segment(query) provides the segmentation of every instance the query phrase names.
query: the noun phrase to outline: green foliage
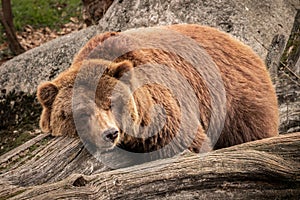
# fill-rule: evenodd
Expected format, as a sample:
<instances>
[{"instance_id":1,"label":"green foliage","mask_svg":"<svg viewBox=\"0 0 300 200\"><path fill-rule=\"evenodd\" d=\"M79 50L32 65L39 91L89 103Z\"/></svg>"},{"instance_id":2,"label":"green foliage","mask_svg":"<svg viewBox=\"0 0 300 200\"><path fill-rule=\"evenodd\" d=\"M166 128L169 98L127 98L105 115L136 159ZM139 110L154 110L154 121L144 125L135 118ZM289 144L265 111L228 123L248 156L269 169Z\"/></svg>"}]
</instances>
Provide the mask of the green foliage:
<instances>
[{"instance_id":1,"label":"green foliage","mask_svg":"<svg viewBox=\"0 0 300 200\"><path fill-rule=\"evenodd\" d=\"M71 17L76 16L80 16L81 8L81 0L12 0L12 10L14 17L14 24L17 30L21 30L26 25L30 25L36 28L44 27L57 28L61 25L67 23Z\"/></svg>"},{"instance_id":2,"label":"green foliage","mask_svg":"<svg viewBox=\"0 0 300 200\"><path fill-rule=\"evenodd\" d=\"M25 26L29 25L35 28L48 27L51 29L60 29L61 25L69 22L71 17L81 17L81 6L82 8L81 0L11 0L14 24L17 31L22 31ZM4 36L4 28L0 23L0 44L4 43L6 39ZM8 55L11 53L9 52L3 52L0 54ZM2 6L0 0L0 6Z\"/></svg>"}]
</instances>

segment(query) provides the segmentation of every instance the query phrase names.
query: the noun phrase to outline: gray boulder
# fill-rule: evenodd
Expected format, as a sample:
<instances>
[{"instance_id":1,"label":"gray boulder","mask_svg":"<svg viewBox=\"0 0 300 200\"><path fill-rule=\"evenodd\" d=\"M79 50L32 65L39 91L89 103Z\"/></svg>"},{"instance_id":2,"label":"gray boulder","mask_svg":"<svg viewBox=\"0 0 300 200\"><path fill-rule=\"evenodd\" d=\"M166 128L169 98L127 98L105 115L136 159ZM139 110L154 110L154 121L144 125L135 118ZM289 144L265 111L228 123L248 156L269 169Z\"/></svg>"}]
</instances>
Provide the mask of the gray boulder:
<instances>
[{"instance_id":1,"label":"gray boulder","mask_svg":"<svg viewBox=\"0 0 300 200\"><path fill-rule=\"evenodd\" d=\"M143 0L123 1L119 0L114 2L99 23L99 31L106 31L112 30L119 31L123 31L130 28L145 27L178 23L189 23L202 24L216 27L233 35L250 46L264 59L266 59L270 46L274 37L281 35L286 39L288 38L293 25L294 18L296 14L296 9L295 5L298 1L268 0L228 0L214 1L182 0L167 0L163 1L155 0Z\"/></svg>"},{"instance_id":2,"label":"gray boulder","mask_svg":"<svg viewBox=\"0 0 300 200\"><path fill-rule=\"evenodd\" d=\"M96 28L97 27L93 26L86 29L60 37L47 43L26 52L3 64L0 68L0 81L1 89L7 91L2 93L8 93L13 91L18 92L22 91L23 92L32 94L35 93L37 85L43 81L51 80L58 74L70 66L71 63L74 56L80 49L90 38L96 34Z\"/></svg>"}]
</instances>

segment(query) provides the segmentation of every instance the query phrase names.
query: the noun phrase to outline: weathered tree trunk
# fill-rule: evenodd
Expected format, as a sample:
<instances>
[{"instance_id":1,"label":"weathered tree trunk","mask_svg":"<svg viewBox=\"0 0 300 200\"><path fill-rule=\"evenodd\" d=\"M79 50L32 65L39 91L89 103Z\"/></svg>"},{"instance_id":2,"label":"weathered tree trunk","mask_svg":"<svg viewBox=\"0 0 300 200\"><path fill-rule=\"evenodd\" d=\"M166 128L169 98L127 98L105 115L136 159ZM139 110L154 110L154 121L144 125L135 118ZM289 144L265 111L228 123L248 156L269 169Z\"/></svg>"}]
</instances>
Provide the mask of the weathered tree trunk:
<instances>
[{"instance_id":1,"label":"weathered tree trunk","mask_svg":"<svg viewBox=\"0 0 300 200\"><path fill-rule=\"evenodd\" d=\"M0 12L0 19L3 26L4 27L11 51L14 53L12 54L18 55L24 52L25 51L24 49L19 42L16 35L14 26L13 22L13 18L11 6L11 1L9 0L2 0L2 9Z\"/></svg>"},{"instance_id":2,"label":"weathered tree trunk","mask_svg":"<svg viewBox=\"0 0 300 200\"><path fill-rule=\"evenodd\" d=\"M287 58L283 60L284 64L286 64L294 74L294 75L298 76L298 80L300 76L300 10L298 10L296 15L294 24L291 36L290 37L290 42L287 46L287 50L283 57L285 57Z\"/></svg>"},{"instance_id":3,"label":"weathered tree trunk","mask_svg":"<svg viewBox=\"0 0 300 200\"><path fill-rule=\"evenodd\" d=\"M82 0L83 6L83 16L82 14L85 23L89 26L95 24L99 23L98 22L103 16L107 10L113 2L113 0Z\"/></svg>"},{"instance_id":4,"label":"weathered tree trunk","mask_svg":"<svg viewBox=\"0 0 300 200\"><path fill-rule=\"evenodd\" d=\"M300 130L300 10L298 10L295 20L293 28L289 39L288 44L283 55L282 56L280 64L275 65L277 69L276 89L277 97L278 95L280 114L280 125L279 130L283 133L292 132L296 132Z\"/></svg>"},{"instance_id":5,"label":"weathered tree trunk","mask_svg":"<svg viewBox=\"0 0 300 200\"><path fill-rule=\"evenodd\" d=\"M227 198L234 199L297 199L300 194L300 133L294 133L244 144L200 155L189 153L183 154L170 159L160 160L128 168L110 171L85 151L77 138L52 138L46 135L41 136L30 144L24 145L23 149L9 153L0 157L1 168L6 166L0 177L0 197L14 199L56 199L60 198L93 199L146 199L194 199L223 199ZM17 157L28 147L29 151L21 158Z\"/></svg>"}]
</instances>

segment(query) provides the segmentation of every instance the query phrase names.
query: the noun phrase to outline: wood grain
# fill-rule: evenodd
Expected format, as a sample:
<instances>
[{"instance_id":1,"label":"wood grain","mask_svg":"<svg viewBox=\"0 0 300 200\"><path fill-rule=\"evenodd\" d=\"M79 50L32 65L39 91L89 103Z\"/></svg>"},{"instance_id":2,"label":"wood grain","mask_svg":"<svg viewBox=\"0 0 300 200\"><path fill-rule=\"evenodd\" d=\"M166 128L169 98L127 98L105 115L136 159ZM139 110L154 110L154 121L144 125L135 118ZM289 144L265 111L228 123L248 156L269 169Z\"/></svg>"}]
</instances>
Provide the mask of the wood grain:
<instances>
[{"instance_id":1,"label":"wood grain","mask_svg":"<svg viewBox=\"0 0 300 200\"><path fill-rule=\"evenodd\" d=\"M161 160L121 169L111 171L100 163L85 150L79 140L75 138L51 138L48 143L40 148L34 157L0 175L0 198L5 199L84 199L191 199L222 199L226 198L235 199L297 199L300 194L300 133L293 133L235 146L204 154L185 153L172 158Z\"/></svg>"}]
</instances>

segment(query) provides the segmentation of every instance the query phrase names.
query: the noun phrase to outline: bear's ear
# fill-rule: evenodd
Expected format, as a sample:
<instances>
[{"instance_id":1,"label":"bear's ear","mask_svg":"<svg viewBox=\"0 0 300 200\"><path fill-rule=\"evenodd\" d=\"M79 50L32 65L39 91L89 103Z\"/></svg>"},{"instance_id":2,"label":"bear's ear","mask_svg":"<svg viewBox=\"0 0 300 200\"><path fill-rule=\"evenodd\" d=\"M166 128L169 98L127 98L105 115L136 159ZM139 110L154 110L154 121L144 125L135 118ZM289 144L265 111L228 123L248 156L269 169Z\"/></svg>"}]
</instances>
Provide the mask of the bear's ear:
<instances>
[{"instance_id":1,"label":"bear's ear","mask_svg":"<svg viewBox=\"0 0 300 200\"><path fill-rule=\"evenodd\" d=\"M125 60L127 61L124 61L111 65L109 68L108 74L113 77L117 79L119 79L126 73L132 72L130 73L132 73L133 68L133 64L129 61Z\"/></svg>"},{"instance_id":2,"label":"bear's ear","mask_svg":"<svg viewBox=\"0 0 300 200\"><path fill-rule=\"evenodd\" d=\"M51 108L56 96L57 95L59 90L55 84L51 82L45 82L38 87L37 92L37 96L40 103L44 106L48 108Z\"/></svg>"}]
</instances>

